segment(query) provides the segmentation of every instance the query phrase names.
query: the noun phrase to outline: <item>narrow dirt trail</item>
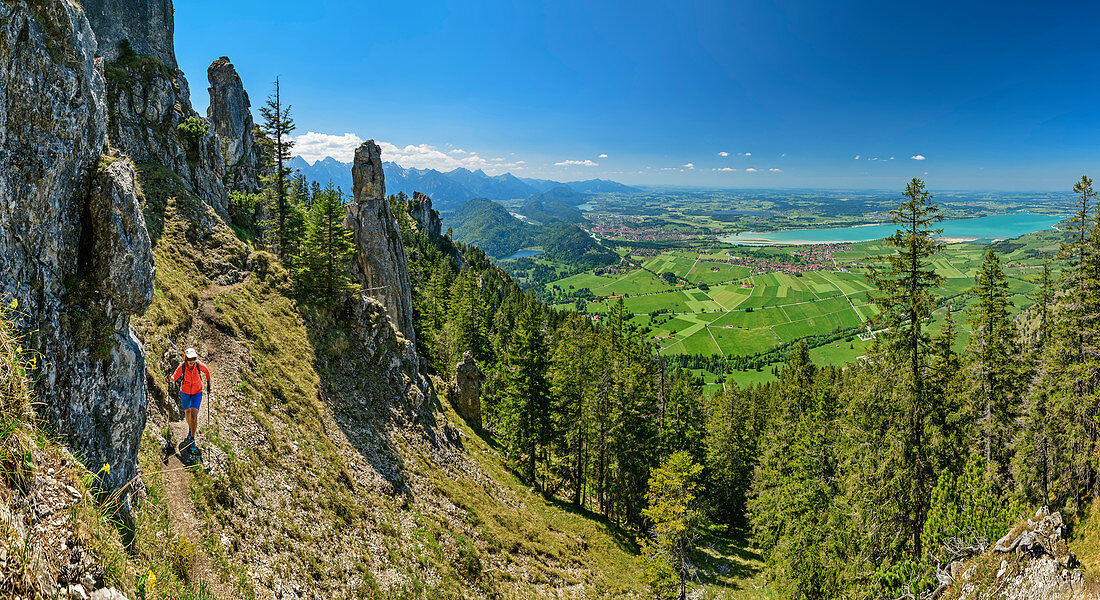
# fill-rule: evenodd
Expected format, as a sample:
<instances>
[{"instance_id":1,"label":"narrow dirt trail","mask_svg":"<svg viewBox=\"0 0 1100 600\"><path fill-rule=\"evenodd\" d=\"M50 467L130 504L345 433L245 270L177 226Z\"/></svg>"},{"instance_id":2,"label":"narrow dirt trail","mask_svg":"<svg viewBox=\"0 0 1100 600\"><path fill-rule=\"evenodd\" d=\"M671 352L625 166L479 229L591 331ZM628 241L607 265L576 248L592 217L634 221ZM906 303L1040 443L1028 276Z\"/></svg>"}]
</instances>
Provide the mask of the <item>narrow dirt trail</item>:
<instances>
[{"instance_id":1,"label":"narrow dirt trail","mask_svg":"<svg viewBox=\"0 0 1100 600\"><path fill-rule=\"evenodd\" d=\"M247 360L247 353L240 344L217 329L219 314L215 297L230 291L237 286L214 286L204 291L193 313L192 327L179 342L181 347L195 347L200 355L200 359L210 370L214 394L204 393L203 401L198 417L199 432L197 439L203 454L203 462L190 468L216 467L224 455L215 445L204 442L202 431L215 417L213 408L219 391L229 389L237 383L241 364ZM232 587L222 580L213 562L203 549L203 538L206 525L197 513L192 503L185 466L174 452L168 459L162 476L166 492L167 506L172 523L180 534L193 544L195 550L187 581L197 586L205 585L209 593L219 600L231 600L237 597ZM168 423L176 446L187 437L189 431L186 422L181 420Z\"/></svg>"},{"instance_id":2,"label":"narrow dirt trail","mask_svg":"<svg viewBox=\"0 0 1100 600\"><path fill-rule=\"evenodd\" d=\"M190 498L185 465L181 461L178 455L173 454L169 458L162 475L170 517L179 534L193 545L194 551L188 581L197 586L205 584L207 588L216 598L227 600L235 598L222 583L209 556L202 549L203 532L201 524L196 514ZM188 434L188 428L184 421L169 423L174 440L183 440ZM191 468L202 468L200 463Z\"/></svg>"}]
</instances>

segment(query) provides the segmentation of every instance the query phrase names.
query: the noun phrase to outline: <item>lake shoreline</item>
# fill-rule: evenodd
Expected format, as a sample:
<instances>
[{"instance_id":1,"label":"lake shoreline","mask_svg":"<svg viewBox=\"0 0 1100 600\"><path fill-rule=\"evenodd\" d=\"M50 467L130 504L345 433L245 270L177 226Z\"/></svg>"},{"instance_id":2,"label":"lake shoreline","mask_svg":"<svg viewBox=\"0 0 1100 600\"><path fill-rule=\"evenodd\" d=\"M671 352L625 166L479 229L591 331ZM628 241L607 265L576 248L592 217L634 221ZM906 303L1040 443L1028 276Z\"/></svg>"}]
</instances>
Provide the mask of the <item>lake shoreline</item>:
<instances>
[{"instance_id":1,"label":"lake shoreline","mask_svg":"<svg viewBox=\"0 0 1100 600\"><path fill-rule=\"evenodd\" d=\"M855 243L879 240L893 234L896 226L890 223L881 223L829 228L780 230L772 232L746 232L719 238L718 241L734 245L755 246L792 246L822 244ZM983 240L999 241L1046 229L1059 229L1055 226L1069 215L1043 215L1023 212L946 221L939 224L945 230L938 239L946 243L959 243Z\"/></svg>"}]
</instances>

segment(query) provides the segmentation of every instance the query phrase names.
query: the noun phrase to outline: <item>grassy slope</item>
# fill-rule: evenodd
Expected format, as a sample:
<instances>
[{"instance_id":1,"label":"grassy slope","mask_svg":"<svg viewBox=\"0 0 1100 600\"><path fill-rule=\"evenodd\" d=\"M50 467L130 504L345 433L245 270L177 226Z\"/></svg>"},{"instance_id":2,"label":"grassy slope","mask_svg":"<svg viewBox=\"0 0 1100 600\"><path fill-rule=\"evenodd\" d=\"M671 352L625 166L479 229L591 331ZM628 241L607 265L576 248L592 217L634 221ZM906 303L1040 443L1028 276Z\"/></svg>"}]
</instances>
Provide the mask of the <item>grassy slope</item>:
<instances>
[{"instance_id":1,"label":"grassy slope","mask_svg":"<svg viewBox=\"0 0 1100 600\"><path fill-rule=\"evenodd\" d=\"M150 357L150 371L163 407L175 401L164 388L157 358L173 341L179 349L194 344L214 371L216 409L200 415L201 439L208 440L205 459L212 472L189 474L193 502L212 533L201 540L189 540L220 569L222 581L240 595L265 597L282 584L339 596L374 597L629 597L642 593L636 581L636 549L630 535L592 516L532 494L507 470L496 452L449 409L435 404L428 417L399 415L403 399L373 396L359 399L343 390L352 331L346 317L318 311L306 314L289 297L284 271L265 254L252 252L225 227L214 223L209 236L193 223L213 218L208 209L186 194L172 174L148 165L143 168L149 226L155 241L157 288L154 304L137 325ZM143 444L143 462L147 470L157 469L164 416L153 416ZM158 508L150 519L160 527L141 530L138 543L146 543L171 526L172 516ZM465 452L435 441L445 437L448 422L455 422L465 441ZM219 286L211 275L236 269L245 275L242 281ZM721 587L754 569L729 569L735 576L713 581ZM358 400L370 407L362 413L344 409ZM163 493L153 485L151 497ZM724 549L712 560L723 561Z\"/></svg>"}]
</instances>

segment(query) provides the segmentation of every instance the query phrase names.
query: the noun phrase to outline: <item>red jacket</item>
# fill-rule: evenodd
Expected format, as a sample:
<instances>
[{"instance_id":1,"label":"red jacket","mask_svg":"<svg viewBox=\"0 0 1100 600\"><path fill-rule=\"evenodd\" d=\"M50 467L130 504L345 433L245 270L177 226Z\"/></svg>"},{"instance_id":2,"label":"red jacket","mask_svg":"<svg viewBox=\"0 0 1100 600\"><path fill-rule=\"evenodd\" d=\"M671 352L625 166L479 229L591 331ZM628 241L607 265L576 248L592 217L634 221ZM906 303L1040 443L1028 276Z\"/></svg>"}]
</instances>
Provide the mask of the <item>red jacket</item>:
<instances>
[{"instance_id":1,"label":"red jacket","mask_svg":"<svg viewBox=\"0 0 1100 600\"><path fill-rule=\"evenodd\" d=\"M178 381L182 374L183 380L181 387L181 393L194 394L202 392L202 381L199 373L200 371L206 375L208 382L210 379L210 373L207 367L202 363L196 360L196 365L189 368L185 367L186 362L180 364L172 375L172 381Z\"/></svg>"}]
</instances>

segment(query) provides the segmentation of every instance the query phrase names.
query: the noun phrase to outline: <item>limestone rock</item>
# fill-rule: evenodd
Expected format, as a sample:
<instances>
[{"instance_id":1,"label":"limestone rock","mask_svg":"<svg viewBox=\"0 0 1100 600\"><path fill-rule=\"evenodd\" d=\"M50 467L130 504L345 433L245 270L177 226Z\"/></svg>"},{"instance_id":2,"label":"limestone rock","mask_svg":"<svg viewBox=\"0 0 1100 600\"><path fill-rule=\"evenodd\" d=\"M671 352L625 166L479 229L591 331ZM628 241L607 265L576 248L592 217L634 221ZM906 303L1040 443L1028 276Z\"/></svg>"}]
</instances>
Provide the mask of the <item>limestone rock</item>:
<instances>
[{"instance_id":1,"label":"limestone rock","mask_svg":"<svg viewBox=\"0 0 1100 600\"><path fill-rule=\"evenodd\" d=\"M1037 511L1036 520L1029 520L1023 528L1016 528L997 542L991 552L995 555L1011 554L1015 556L1001 561L998 570L979 577L973 565L955 580L959 598L972 597L980 590L991 589L995 590L991 597L1006 600L1048 600L1093 599L1100 598L1100 593L1086 589L1084 578L1074 555L1069 549L1064 537L1066 532L1061 515L1044 508Z\"/></svg>"},{"instance_id":2,"label":"limestone rock","mask_svg":"<svg viewBox=\"0 0 1100 600\"><path fill-rule=\"evenodd\" d=\"M87 15L98 41L98 54L108 61L117 61L120 54L120 43L128 41L134 52L156 56L172 69L177 68L174 52L174 10L172 0L81 0L80 4Z\"/></svg>"},{"instance_id":3,"label":"limestone rock","mask_svg":"<svg viewBox=\"0 0 1100 600\"><path fill-rule=\"evenodd\" d=\"M227 199L222 176L224 165L218 140L207 121L202 135L181 132L179 126L189 120L201 124L202 118L192 110L186 78L176 65L172 41L173 13L171 0L91 0L84 3L95 16L91 20L99 51L106 59L105 68L110 129L108 133L111 145L121 150L137 163L155 163L169 168L181 176L186 186L214 208L223 219L227 217ZM119 43L124 39L129 40L132 49L120 48Z\"/></svg>"},{"instance_id":4,"label":"limestone rock","mask_svg":"<svg viewBox=\"0 0 1100 600\"><path fill-rule=\"evenodd\" d=\"M438 211L433 209L431 198L421 192L415 191L409 203L409 214L416 222L419 229L426 232L431 236L439 236L441 233L441 222Z\"/></svg>"},{"instance_id":5,"label":"limestone rock","mask_svg":"<svg viewBox=\"0 0 1100 600\"><path fill-rule=\"evenodd\" d=\"M448 387L448 398L458 414L472 427L479 430L482 426L480 403L480 393L485 376L478 367L471 351L466 351L463 355L462 360L457 364L454 378Z\"/></svg>"},{"instance_id":6,"label":"limestone rock","mask_svg":"<svg viewBox=\"0 0 1100 600\"><path fill-rule=\"evenodd\" d=\"M379 147L370 139L356 150L352 171L354 199L346 208L348 228L354 233L356 256L351 270L360 283L362 296L375 298L385 307L394 326L407 340L415 342L413 323L411 287L406 256L399 228L385 196L384 177Z\"/></svg>"},{"instance_id":7,"label":"limestone rock","mask_svg":"<svg viewBox=\"0 0 1100 600\"><path fill-rule=\"evenodd\" d=\"M234 67L227 57L221 57L210 65L207 72L210 100L206 116L211 122L215 133L221 141L226 168L227 183L231 188L250 193L259 190L259 162L260 152L253 137L254 122L251 114L249 97Z\"/></svg>"},{"instance_id":8,"label":"limestone rock","mask_svg":"<svg viewBox=\"0 0 1100 600\"><path fill-rule=\"evenodd\" d=\"M93 242L94 271L96 279L103 284L105 293L115 307L129 314L142 314L150 304L153 296L154 265L151 244L136 190L136 174L130 160L115 160L103 168L94 179L89 201L89 215L94 226L95 238Z\"/></svg>"},{"instance_id":9,"label":"limestone rock","mask_svg":"<svg viewBox=\"0 0 1100 600\"><path fill-rule=\"evenodd\" d=\"M130 316L144 311L151 299L152 254L134 187L132 165L123 160L97 170L106 142L107 117L102 62L95 59L96 39L80 6L66 0L35 0L33 8L23 1L0 0L0 90L0 183L0 300L17 299L19 324L25 332L33 332L42 358L36 376L41 415L94 472L107 462L112 467L103 484L109 490L119 489L137 475L137 449L146 414L145 366L142 351L129 324ZM128 494L123 494L121 518L128 519Z\"/></svg>"}]
</instances>

